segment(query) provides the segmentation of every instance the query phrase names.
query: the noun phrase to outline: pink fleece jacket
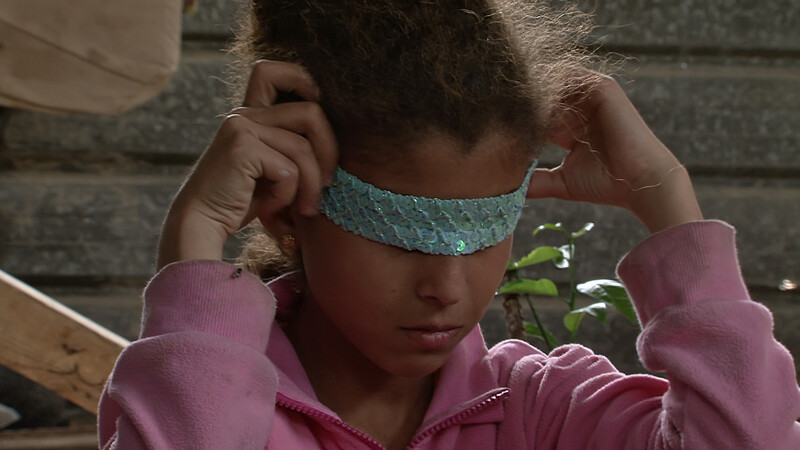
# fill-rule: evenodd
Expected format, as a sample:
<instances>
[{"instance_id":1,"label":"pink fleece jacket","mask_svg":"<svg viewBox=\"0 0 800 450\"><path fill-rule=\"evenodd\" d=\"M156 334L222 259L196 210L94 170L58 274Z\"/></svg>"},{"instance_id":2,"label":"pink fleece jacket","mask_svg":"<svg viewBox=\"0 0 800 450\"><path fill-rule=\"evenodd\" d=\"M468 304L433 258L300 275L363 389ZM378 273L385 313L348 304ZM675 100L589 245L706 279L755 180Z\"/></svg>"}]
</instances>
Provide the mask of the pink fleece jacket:
<instances>
[{"instance_id":1,"label":"pink fleece jacket","mask_svg":"<svg viewBox=\"0 0 800 450\"><path fill-rule=\"evenodd\" d=\"M721 222L705 221L680 226L650 237L624 258L617 271L633 297L643 329L637 345L642 360L649 369L666 373L669 381L646 375L625 376L606 359L579 345L565 345L547 355L521 341L508 340L487 351L478 327L460 344L440 372L439 381L422 426L408 448L419 449L800 449L800 393L791 356L773 337L771 314L749 298L736 261L733 229ZM237 273L235 267L221 262L195 261L172 264L161 271L146 288L142 337L122 352L101 400L99 422L100 445L106 449L381 449L381 444L340 420L334 412L319 403L287 337L273 322L277 302L278 317L289 312L295 295L282 279L265 286L253 275Z\"/></svg>"}]
</instances>

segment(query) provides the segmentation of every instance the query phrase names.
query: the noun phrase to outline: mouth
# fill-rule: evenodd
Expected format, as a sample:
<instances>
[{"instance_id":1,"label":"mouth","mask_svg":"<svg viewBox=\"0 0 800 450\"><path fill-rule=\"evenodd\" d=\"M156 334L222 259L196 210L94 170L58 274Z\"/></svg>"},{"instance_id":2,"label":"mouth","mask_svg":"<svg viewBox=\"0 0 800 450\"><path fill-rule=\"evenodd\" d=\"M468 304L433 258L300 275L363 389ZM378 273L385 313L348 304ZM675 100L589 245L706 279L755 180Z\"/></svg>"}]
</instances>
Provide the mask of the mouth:
<instances>
[{"instance_id":1,"label":"mouth","mask_svg":"<svg viewBox=\"0 0 800 450\"><path fill-rule=\"evenodd\" d=\"M434 351L441 351L452 347L455 343L458 337L459 333L463 327L458 325L422 325L424 326L406 327L401 327L402 331L413 344L423 350Z\"/></svg>"}]
</instances>

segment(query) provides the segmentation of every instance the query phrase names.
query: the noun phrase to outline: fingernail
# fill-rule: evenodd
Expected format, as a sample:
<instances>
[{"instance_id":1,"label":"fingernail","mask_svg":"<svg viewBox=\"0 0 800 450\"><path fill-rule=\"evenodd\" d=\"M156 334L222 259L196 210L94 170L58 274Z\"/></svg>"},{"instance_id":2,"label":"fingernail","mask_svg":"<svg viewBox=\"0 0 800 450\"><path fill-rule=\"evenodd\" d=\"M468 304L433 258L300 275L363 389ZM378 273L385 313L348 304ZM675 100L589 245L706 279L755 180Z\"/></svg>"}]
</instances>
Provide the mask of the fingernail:
<instances>
[{"instance_id":1,"label":"fingernail","mask_svg":"<svg viewBox=\"0 0 800 450\"><path fill-rule=\"evenodd\" d=\"M286 170L282 170L279 172L280 176L284 177L288 177L290 174L290 172Z\"/></svg>"}]
</instances>

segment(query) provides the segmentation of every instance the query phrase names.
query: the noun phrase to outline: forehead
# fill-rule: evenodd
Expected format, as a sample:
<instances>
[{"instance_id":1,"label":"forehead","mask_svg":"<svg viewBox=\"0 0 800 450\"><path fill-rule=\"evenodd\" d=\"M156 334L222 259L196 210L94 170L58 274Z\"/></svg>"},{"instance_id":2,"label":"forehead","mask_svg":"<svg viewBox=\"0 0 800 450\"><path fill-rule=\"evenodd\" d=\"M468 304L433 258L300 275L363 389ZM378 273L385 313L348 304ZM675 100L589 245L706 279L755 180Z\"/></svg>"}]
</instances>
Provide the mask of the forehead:
<instances>
[{"instance_id":1,"label":"forehead","mask_svg":"<svg viewBox=\"0 0 800 450\"><path fill-rule=\"evenodd\" d=\"M526 149L520 148L519 140L498 134L490 134L483 137L468 149L454 139L436 134L432 134L401 148L391 145L384 145L379 141L370 142L370 147L354 152L344 152L340 164L346 170L361 179L382 189L409 195L445 199L493 197L513 191L519 187L525 173L533 158ZM358 156L373 153L381 156L377 158Z\"/></svg>"}]
</instances>

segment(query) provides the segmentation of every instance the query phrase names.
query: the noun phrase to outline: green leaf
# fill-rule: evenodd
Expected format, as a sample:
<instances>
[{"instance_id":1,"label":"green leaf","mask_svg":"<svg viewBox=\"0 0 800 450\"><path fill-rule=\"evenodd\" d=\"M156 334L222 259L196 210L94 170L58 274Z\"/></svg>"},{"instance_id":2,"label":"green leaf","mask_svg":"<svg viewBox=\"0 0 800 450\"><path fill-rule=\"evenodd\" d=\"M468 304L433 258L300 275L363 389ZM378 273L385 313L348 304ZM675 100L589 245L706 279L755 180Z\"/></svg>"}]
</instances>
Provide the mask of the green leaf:
<instances>
[{"instance_id":1,"label":"green leaf","mask_svg":"<svg viewBox=\"0 0 800 450\"><path fill-rule=\"evenodd\" d=\"M553 260L555 267L560 269L564 269L569 267L572 260L572 256L570 252L570 245L566 244L557 248L560 254L561 255Z\"/></svg>"},{"instance_id":2,"label":"green leaf","mask_svg":"<svg viewBox=\"0 0 800 450\"><path fill-rule=\"evenodd\" d=\"M590 222L588 222L579 230L570 234L572 239L576 239L582 236L593 229L594 227L594 223Z\"/></svg>"},{"instance_id":3,"label":"green leaf","mask_svg":"<svg viewBox=\"0 0 800 450\"><path fill-rule=\"evenodd\" d=\"M560 222L558 223L546 223L536 228L533 233L534 236L538 235L541 231L548 230L553 230L557 231L566 232L567 231Z\"/></svg>"},{"instance_id":4,"label":"green leaf","mask_svg":"<svg viewBox=\"0 0 800 450\"><path fill-rule=\"evenodd\" d=\"M566 315L564 317L564 325L572 334L576 333L584 317L588 314L599 319L601 323L605 323L606 313L606 304L603 302L598 302L583 308L578 309L571 311Z\"/></svg>"},{"instance_id":5,"label":"green leaf","mask_svg":"<svg viewBox=\"0 0 800 450\"><path fill-rule=\"evenodd\" d=\"M585 314L581 313L569 313L564 316L563 322L565 326L571 333L575 333L579 326Z\"/></svg>"},{"instance_id":6,"label":"green leaf","mask_svg":"<svg viewBox=\"0 0 800 450\"><path fill-rule=\"evenodd\" d=\"M531 294L556 297L558 296L558 291L556 285L549 279L544 278L539 280L521 279L513 280L499 288L496 294L508 294L512 293L521 294Z\"/></svg>"},{"instance_id":7,"label":"green leaf","mask_svg":"<svg viewBox=\"0 0 800 450\"><path fill-rule=\"evenodd\" d=\"M561 252L557 248L550 246L542 246L535 249L528 254L517 261L509 265L509 269L514 270L554 259L561 257Z\"/></svg>"},{"instance_id":8,"label":"green leaf","mask_svg":"<svg viewBox=\"0 0 800 450\"><path fill-rule=\"evenodd\" d=\"M604 302L612 306L616 309L633 323L637 322L635 310L626 290L622 284L615 280L601 279L596 279L580 284L576 287L578 291L590 297Z\"/></svg>"},{"instance_id":9,"label":"green leaf","mask_svg":"<svg viewBox=\"0 0 800 450\"><path fill-rule=\"evenodd\" d=\"M525 321L524 324L524 329L527 334L540 338L544 341L543 332L546 333L547 337L549 341L554 347L560 345L559 341L549 330L542 330L536 325L530 322Z\"/></svg>"}]
</instances>

